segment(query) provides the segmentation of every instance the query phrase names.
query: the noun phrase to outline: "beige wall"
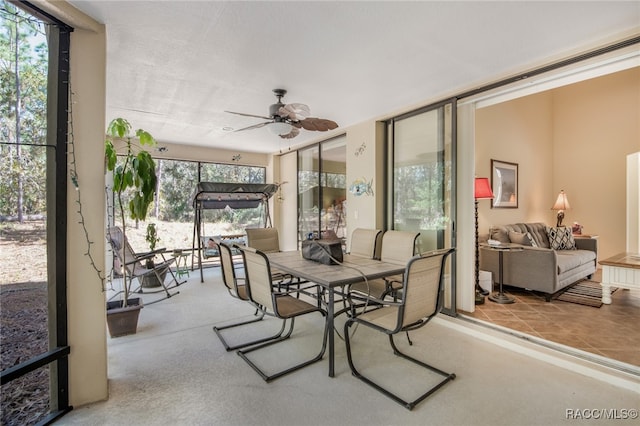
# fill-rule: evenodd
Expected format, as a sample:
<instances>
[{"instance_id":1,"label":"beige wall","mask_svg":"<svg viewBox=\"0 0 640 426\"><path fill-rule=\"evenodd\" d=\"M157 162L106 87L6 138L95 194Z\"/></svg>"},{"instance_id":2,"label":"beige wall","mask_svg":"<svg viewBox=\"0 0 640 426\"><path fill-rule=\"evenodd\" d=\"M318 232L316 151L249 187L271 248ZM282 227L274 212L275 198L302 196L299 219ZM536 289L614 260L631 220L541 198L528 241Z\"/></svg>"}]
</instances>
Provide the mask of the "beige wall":
<instances>
[{"instance_id":1,"label":"beige wall","mask_svg":"<svg viewBox=\"0 0 640 426\"><path fill-rule=\"evenodd\" d=\"M518 164L518 208L492 208L490 200L479 200L479 233L487 233L490 226L508 223L537 221L549 223L553 217L553 213L550 209L552 202L547 195L551 191L553 178L553 166L550 160L553 154L552 102L551 95L547 92L476 110L476 149L475 164L477 177L491 177L491 159Z\"/></svg>"},{"instance_id":2,"label":"beige wall","mask_svg":"<svg viewBox=\"0 0 640 426\"><path fill-rule=\"evenodd\" d=\"M280 193L275 196L276 200L274 208L274 226L278 228L280 244L281 250L293 250L297 249L297 198L298 194L297 185L297 150L275 158L274 163L279 164L278 171L275 181L283 183L280 188Z\"/></svg>"},{"instance_id":3,"label":"beige wall","mask_svg":"<svg viewBox=\"0 0 640 426\"><path fill-rule=\"evenodd\" d=\"M152 152L154 158L193 161L214 162L228 164L236 164L233 160L234 156L240 154L241 158L238 164L254 166L266 167L267 182L272 182L273 168L271 162L271 155L265 154L243 152L219 149L210 147L185 145L169 143L159 140L157 145L167 148L165 152ZM136 122L130 123L136 128ZM108 117L111 119L116 117Z\"/></svg>"},{"instance_id":4,"label":"beige wall","mask_svg":"<svg viewBox=\"0 0 640 426\"><path fill-rule=\"evenodd\" d=\"M348 128L346 135L347 140L346 155L347 173L346 177L347 191L347 234L349 242L352 231L356 228L383 228L383 213L382 209L384 188L383 177L383 135L383 127L375 121L370 121ZM373 195L362 195L356 196L349 191L349 186L357 179L363 179L367 182L372 182Z\"/></svg>"},{"instance_id":5,"label":"beige wall","mask_svg":"<svg viewBox=\"0 0 640 426\"><path fill-rule=\"evenodd\" d=\"M105 269L104 256L105 211L104 190L104 142L106 43L104 28L100 27L99 32L77 29L71 33L71 79L73 94L73 135L82 207L90 240L95 243L90 248L98 268L104 273ZM106 334L105 323L105 295L101 289L102 284L85 255L87 247L84 231L79 224L76 200L77 194L72 185L68 187L68 297L68 332L71 351L69 359L69 397L71 405L77 406L108 398Z\"/></svg>"},{"instance_id":6,"label":"beige wall","mask_svg":"<svg viewBox=\"0 0 640 426\"><path fill-rule=\"evenodd\" d=\"M564 224L571 225L575 220L584 226L583 233L599 234L599 259L605 258L625 250L626 235L625 216L626 156L640 149L640 68L635 68L476 110L476 168L478 176L490 176L490 158L519 164L519 209L491 209L488 202L480 202L479 211L480 232L486 232L491 224L539 221L555 226L555 212L550 209L561 189L567 193L572 208L565 212Z\"/></svg>"}]
</instances>

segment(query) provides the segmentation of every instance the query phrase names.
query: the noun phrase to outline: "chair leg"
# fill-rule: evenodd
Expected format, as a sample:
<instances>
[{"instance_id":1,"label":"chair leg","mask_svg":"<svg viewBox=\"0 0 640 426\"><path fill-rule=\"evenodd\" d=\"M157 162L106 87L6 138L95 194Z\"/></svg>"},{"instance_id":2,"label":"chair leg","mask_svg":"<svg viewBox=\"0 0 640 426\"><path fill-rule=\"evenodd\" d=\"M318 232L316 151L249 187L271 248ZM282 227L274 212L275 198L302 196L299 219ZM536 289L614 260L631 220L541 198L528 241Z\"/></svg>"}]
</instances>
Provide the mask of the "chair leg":
<instances>
[{"instance_id":1,"label":"chair leg","mask_svg":"<svg viewBox=\"0 0 640 426\"><path fill-rule=\"evenodd\" d=\"M248 342L243 343L236 345L230 346L224 338L221 331L228 329L261 321L264 317L265 313L256 309L256 313L254 315L258 316L258 317L253 319L220 327L216 326L213 327L213 331L215 332L219 339L222 343L226 350L226 351L230 351L243 348L261 343L280 338L284 332L285 326L284 321L279 331L275 335L271 336ZM259 317L258 314L260 313Z\"/></svg>"},{"instance_id":2,"label":"chair leg","mask_svg":"<svg viewBox=\"0 0 640 426\"><path fill-rule=\"evenodd\" d=\"M321 360L326 350L328 331L328 320L325 320L325 324L323 332L323 342L320 352L315 357L273 374L268 375L263 371L252 361L248 358L246 354L285 340L290 336L293 330L294 322L295 318L291 318L291 322L289 331L286 336L279 339L262 344L257 346L253 346L247 349L237 351L238 355L242 358L267 382L271 381L309 365Z\"/></svg>"},{"instance_id":3,"label":"chair leg","mask_svg":"<svg viewBox=\"0 0 640 426\"><path fill-rule=\"evenodd\" d=\"M143 291L142 280L143 276L136 277L140 285L134 292L141 294L152 294L156 293L165 292L165 296L163 297L149 302L145 301L145 305L150 305L161 301L169 298L178 294L179 294L179 291L172 293L168 290L171 288L178 287L176 286L168 287L161 278L161 274L156 270L152 270L155 275L162 288L161 290L151 291ZM168 271L173 275L170 267L167 267ZM175 275L174 278L175 281Z\"/></svg>"},{"instance_id":4,"label":"chair leg","mask_svg":"<svg viewBox=\"0 0 640 426\"><path fill-rule=\"evenodd\" d=\"M179 282L179 277L185 272L176 271L174 274L174 271L169 266L168 270L170 274L171 274L173 278L173 282L175 282L175 286L168 286L168 288L178 287L182 284L186 283L187 279L180 281Z\"/></svg>"},{"instance_id":5,"label":"chair leg","mask_svg":"<svg viewBox=\"0 0 640 426\"><path fill-rule=\"evenodd\" d=\"M389 341L395 355L413 362L436 373L445 377L444 379L421 395L416 399L412 401L405 401L399 396L384 388L361 374L356 368L354 364L351 349L349 333L349 327L357 320L353 318L346 321L344 328L345 343L347 352L347 359L353 376L356 377L406 408L411 410L419 403L435 392L448 382L455 379L456 375L452 373L447 373L423 362L407 355L399 351L396 346L393 339L393 335L389 335Z\"/></svg>"}]
</instances>

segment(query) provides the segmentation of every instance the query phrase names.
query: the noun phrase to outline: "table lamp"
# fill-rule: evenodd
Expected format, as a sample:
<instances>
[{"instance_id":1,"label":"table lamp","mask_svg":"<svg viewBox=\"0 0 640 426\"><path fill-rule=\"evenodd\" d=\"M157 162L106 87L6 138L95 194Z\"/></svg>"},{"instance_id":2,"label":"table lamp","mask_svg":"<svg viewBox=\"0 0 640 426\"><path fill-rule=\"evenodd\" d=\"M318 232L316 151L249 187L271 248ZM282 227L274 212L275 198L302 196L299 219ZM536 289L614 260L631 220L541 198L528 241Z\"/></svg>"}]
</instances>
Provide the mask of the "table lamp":
<instances>
[{"instance_id":1,"label":"table lamp","mask_svg":"<svg viewBox=\"0 0 640 426\"><path fill-rule=\"evenodd\" d=\"M555 203L551 209L558 211L557 216L557 222L556 227L562 227L562 221L564 217L564 210L571 209L566 195L562 189L559 194Z\"/></svg>"},{"instance_id":2,"label":"table lamp","mask_svg":"<svg viewBox=\"0 0 640 426\"><path fill-rule=\"evenodd\" d=\"M476 292L475 301L476 304L484 304L484 297L487 293L479 286L479 250L478 217L478 199L492 199L494 198L488 178L476 178L475 179L474 191L475 205L475 288Z\"/></svg>"}]
</instances>

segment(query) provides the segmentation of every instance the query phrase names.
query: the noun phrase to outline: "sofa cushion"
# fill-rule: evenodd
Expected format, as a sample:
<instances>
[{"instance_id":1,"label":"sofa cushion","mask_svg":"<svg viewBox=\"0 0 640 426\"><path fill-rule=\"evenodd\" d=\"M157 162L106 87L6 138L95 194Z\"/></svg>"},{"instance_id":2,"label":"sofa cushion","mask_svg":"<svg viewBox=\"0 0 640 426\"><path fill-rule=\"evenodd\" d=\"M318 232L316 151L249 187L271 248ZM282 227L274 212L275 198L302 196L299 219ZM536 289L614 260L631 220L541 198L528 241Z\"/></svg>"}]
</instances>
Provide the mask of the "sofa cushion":
<instances>
[{"instance_id":1,"label":"sofa cushion","mask_svg":"<svg viewBox=\"0 0 640 426\"><path fill-rule=\"evenodd\" d=\"M526 230L530 233L538 247L543 248L550 248L549 240L547 234L547 226L543 223L526 223Z\"/></svg>"},{"instance_id":2,"label":"sofa cushion","mask_svg":"<svg viewBox=\"0 0 640 426\"><path fill-rule=\"evenodd\" d=\"M524 233L512 231L508 231L510 242L518 244L525 246L530 246L537 247L537 242L536 244L533 238L529 232Z\"/></svg>"},{"instance_id":3,"label":"sofa cushion","mask_svg":"<svg viewBox=\"0 0 640 426\"><path fill-rule=\"evenodd\" d=\"M556 250L557 258L558 273L561 274L588 263L595 261L596 255L593 251L587 250Z\"/></svg>"},{"instance_id":4,"label":"sofa cushion","mask_svg":"<svg viewBox=\"0 0 640 426\"><path fill-rule=\"evenodd\" d=\"M510 243L509 232L527 233L526 225L522 223L515 223L517 224L499 225L490 227L489 232L489 238L499 241L503 243Z\"/></svg>"},{"instance_id":5,"label":"sofa cushion","mask_svg":"<svg viewBox=\"0 0 640 426\"><path fill-rule=\"evenodd\" d=\"M576 250L575 241L571 229L566 227L547 227L547 233L551 249L556 250Z\"/></svg>"},{"instance_id":6,"label":"sofa cushion","mask_svg":"<svg viewBox=\"0 0 640 426\"><path fill-rule=\"evenodd\" d=\"M491 239L499 241L502 243L508 243L510 242L507 228L504 226L492 226L489 230L489 239Z\"/></svg>"}]
</instances>

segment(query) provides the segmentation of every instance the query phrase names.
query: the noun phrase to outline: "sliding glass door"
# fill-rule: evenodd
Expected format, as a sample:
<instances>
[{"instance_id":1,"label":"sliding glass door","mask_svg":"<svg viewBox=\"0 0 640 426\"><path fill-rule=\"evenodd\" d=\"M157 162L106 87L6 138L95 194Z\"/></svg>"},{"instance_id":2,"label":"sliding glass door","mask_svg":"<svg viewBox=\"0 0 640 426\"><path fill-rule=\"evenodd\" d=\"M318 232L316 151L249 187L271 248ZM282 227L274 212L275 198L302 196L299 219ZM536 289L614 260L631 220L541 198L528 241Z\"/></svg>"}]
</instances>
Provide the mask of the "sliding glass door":
<instances>
[{"instance_id":1,"label":"sliding glass door","mask_svg":"<svg viewBox=\"0 0 640 426\"><path fill-rule=\"evenodd\" d=\"M415 111L393 119L388 122L388 176L387 229L418 232L417 251L422 253L433 250L455 246L454 222L455 218L455 122L455 101L451 100ZM453 280L455 256L448 266L446 290L447 295L445 307L455 313L455 292Z\"/></svg>"},{"instance_id":2,"label":"sliding glass door","mask_svg":"<svg viewBox=\"0 0 640 426\"><path fill-rule=\"evenodd\" d=\"M346 138L342 136L298 151L298 177L299 241L306 238L310 235L315 238L337 237L344 241L346 237Z\"/></svg>"}]
</instances>

